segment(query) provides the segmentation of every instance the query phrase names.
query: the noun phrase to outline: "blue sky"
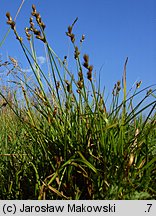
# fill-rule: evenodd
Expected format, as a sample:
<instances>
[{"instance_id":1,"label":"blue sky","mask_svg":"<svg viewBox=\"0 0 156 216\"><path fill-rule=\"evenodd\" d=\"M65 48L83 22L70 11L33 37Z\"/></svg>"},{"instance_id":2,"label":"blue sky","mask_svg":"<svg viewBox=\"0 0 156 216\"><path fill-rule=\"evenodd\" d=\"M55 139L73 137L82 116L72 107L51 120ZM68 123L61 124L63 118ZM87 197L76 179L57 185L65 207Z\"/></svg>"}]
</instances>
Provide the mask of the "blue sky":
<instances>
[{"instance_id":1,"label":"blue sky","mask_svg":"<svg viewBox=\"0 0 156 216\"><path fill-rule=\"evenodd\" d=\"M17 19L17 29L20 35L24 36L23 32L25 27L29 25L29 19L31 11L31 5L35 4L38 10L41 14L43 20L46 24L46 34L52 47L61 58L69 52L71 57L73 53L72 46L65 34L69 25L70 25L77 16L79 19L74 28L78 41L83 33L87 37L83 44L82 50L82 54L87 53L90 57L90 63L94 65L94 69L98 75L101 68L101 85L106 87L107 90L112 90L115 82L121 79L125 60L128 56L127 74L128 88L132 86L136 80L138 81L142 80L144 88L145 87L152 84L156 84L156 0L98 0L94 1L86 0L80 0L76 1L70 0L63 1L64 0L26 0ZM0 27L0 41L1 41L8 28L6 21L5 13L9 10L13 18L14 17L22 1L23 0L1 0ZM14 37L13 32L10 32L0 52L3 57L9 55L19 60L23 67L27 67L24 61L20 47ZM38 57L42 57L42 53L38 52Z\"/></svg>"}]
</instances>

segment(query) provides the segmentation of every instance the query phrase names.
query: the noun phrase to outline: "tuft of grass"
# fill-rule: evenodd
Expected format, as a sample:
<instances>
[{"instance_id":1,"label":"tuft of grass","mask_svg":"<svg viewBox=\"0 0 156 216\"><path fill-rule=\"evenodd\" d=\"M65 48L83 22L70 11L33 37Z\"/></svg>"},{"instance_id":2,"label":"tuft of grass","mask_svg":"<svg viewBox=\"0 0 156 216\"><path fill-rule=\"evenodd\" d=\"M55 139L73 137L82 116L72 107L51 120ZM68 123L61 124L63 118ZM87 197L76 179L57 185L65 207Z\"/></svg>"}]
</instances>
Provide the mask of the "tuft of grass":
<instances>
[{"instance_id":1,"label":"tuft of grass","mask_svg":"<svg viewBox=\"0 0 156 216\"><path fill-rule=\"evenodd\" d=\"M94 69L90 62L89 55L81 53L73 30L78 18L68 27L66 34L73 44L76 74L74 75L70 72L66 63L68 60L66 56L62 61L48 43L45 31L46 27L34 4L32 7L32 12L29 22L29 27L25 28L26 37L29 43L28 47L24 41L17 32L16 25L9 12L6 14L8 23L13 31L17 40L20 44L25 56L32 71L34 79L30 82L18 64L17 60L11 58L7 65L7 69L14 79L11 82L17 86L20 98L15 90L0 91L1 104L0 113L0 148L1 152L0 157L0 199L156 199L156 193L155 183L156 177L156 149L155 145L156 141L155 112L156 104L155 85L139 90L141 83L137 83L136 86L127 93L126 69L128 61L128 57L125 61L122 86L120 81L117 81L112 92L112 101L110 105L106 103L104 96L100 89L100 81L97 89L92 78ZM38 62L35 38L43 43L43 47L46 51L48 74L43 71ZM81 46L85 38L83 34L79 44ZM139 103L134 103L135 98L139 98ZM148 112L146 116L142 115L144 111ZM6 64L2 63L1 67L6 67ZM146 102L150 97L150 103Z\"/></svg>"}]
</instances>

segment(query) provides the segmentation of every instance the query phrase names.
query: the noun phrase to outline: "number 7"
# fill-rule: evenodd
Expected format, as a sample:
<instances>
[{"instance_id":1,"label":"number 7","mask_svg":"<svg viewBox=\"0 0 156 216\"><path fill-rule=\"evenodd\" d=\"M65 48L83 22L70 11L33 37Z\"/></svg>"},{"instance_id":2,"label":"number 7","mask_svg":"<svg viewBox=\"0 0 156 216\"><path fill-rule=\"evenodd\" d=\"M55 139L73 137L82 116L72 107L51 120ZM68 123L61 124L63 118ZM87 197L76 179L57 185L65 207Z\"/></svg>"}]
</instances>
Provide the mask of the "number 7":
<instances>
[{"instance_id":1,"label":"number 7","mask_svg":"<svg viewBox=\"0 0 156 216\"><path fill-rule=\"evenodd\" d=\"M149 213L152 206L152 204L147 204L147 206L149 206L148 211Z\"/></svg>"}]
</instances>

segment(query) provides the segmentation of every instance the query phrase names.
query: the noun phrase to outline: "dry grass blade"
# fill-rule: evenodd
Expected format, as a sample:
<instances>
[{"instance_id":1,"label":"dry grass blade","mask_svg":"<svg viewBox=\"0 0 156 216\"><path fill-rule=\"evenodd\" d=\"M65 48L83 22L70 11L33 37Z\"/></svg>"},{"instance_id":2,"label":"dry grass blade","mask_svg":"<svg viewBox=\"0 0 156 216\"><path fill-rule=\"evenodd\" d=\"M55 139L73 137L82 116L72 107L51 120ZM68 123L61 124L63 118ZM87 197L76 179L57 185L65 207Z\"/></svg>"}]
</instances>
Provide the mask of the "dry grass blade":
<instances>
[{"instance_id":1,"label":"dry grass blade","mask_svg":"<svg viewBox=\"0 0 156 216\"><path fill-rule=\"evenodd\" d=\"M44 187L52 191L52 192L56 194L60 197L64 198L64 199L68 200L71 198L66 197L63 193L62 191L62 193L58 191L58 190L53 187L49 185L47 185L43 182ZM41 192L42 194L44 190L43 189L43 185L42 187L41 190L42 188ZM41 196L42 198L42 195Z\"/></svg>"},{"instance_id":2,"label":"dry grass blade","mask_svg":"<svg viewBox=\"0 0 156 216\"><path fill-rule=\"evenodd\" d=\"M14 20L15 22L20 12L25 1L26 0L22 0L22 1L19 7L15 16Z\"/></svg>"},{"instance_id":3,"label":"dry grass blade","mask_svg":"<svg viewBox=\"0 0 156 216\"><path fill-rule=\"evenodd\" d=\"M15 16L14 21L16 20L20 12L25 1L26 0L22 0L22 1L19 7ZM3 38L1 42L0 41L0 46L1 48L4 43L10 31L10 28L9 28Z\"/></svg>"}]
</instances>

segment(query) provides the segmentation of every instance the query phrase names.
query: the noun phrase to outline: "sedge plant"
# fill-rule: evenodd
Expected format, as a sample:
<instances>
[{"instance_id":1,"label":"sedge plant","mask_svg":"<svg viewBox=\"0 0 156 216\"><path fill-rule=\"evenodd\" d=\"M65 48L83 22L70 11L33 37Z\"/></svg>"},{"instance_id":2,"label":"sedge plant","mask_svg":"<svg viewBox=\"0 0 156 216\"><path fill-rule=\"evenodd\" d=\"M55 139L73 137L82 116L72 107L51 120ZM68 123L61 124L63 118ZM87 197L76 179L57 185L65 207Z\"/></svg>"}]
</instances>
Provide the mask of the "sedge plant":
<instances>
[{"instance_id":1,"label":"sedge plant","mask_svg":"<svg viewBox=\"0 0 156 216\"><path fill-rule=\"evenodd\" d=\"M13 97L12 102L1 90L0 95L7 105L5 112L1 112L3 128L0 135L0 146L1 152L4 139L6 144L0 157L1 176L0 199L7 199L109 199L156 199L156 188L155 183L156 177L156 130L155 123L156 93L155 84L140 90L140 84L136 82L136 88L127 93L126 67L128 62L128 57L125 62L122 81L117 81L112 92L112 103L107 105L104 95L100 89L100 82L97 88L94 82L93 75L94 68L90 62L89 55L81 53L73 30L77 22L78 18L68 27L66 34L73 46L75 66L76 75L71 73L66 63L67 56L62 61L54 51L48 42L45 30L46 26L43 21L40 14L37 10L35 5L32 5L32 12L29 21L29 27L25 28L26 38L29 43L29 47L19 35L16 28L16 24L13 20L9 12L6 13L7 21L21 46L21 50L24 54L32 71L34 78L33 82L29 82L22 70L17 63L16 67L17 73L11 72L19 89L21 99L12 93ZM43 71L38 62L36 45L35 40L43 44L43 48L46 52L47 65L49 70L48 75ZM134 99L143 95L137 104L133 103ZM80 46L83 42L85 37L83 34L80 40ZM150 97L150 103L143 105ZM148 111L146 116L142 115L147 109ZM10 64L13 64L12 58Z\"/></svg>"}]
</instances>

